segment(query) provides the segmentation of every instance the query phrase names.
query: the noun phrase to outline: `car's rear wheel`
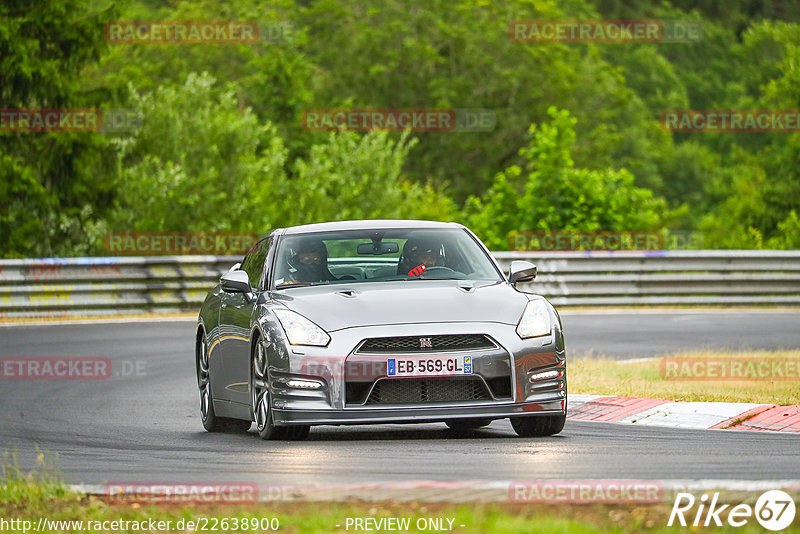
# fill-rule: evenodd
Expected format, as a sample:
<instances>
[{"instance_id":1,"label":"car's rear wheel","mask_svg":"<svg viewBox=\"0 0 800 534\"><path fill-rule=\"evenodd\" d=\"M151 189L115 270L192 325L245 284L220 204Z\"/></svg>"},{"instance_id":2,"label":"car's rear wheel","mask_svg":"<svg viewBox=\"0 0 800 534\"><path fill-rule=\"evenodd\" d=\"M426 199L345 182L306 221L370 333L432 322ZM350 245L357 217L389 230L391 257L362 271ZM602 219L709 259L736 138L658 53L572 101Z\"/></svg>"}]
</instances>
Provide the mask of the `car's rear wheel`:
<instances>
[{"instance_id":1,"label":"car's rear wheel","mask_svg":"<svg viewBox=\"0 0 800 534\"><path fill-rule=\"evenodd\" d=\"M459 419L455 420L451 420L444 422L450 429L461 432L473 430L487 426L491 423L491 419Z\"/></svg>"},{"instance_id":2,"label":"car's rear wheel","mask_svg":"<svg viewBox=\"0 0 800 534\"><path fill-rule=\"evenodd\" d=\"M516 433L521 437L540 437L554 435L562 431L565 424L566 417L565 413L560 415L544 416L519 416L511 418L511 424Z\"/></svg>"},{"instance_id":3,"label":"car's rear wheel","mask_svg":"<svg viewBox=\"0 0 800 534\"><path fill-rule=\"evenodd\" d=\"M209 364L209 354L206 336L203 332L197 343L197 372L198 384L200 395L200 407L202 424L208 432L237 431L243 432L248 430L252 422L242 420L225 418L217 416L214 409Z\"/></svg>"}]
</instances>

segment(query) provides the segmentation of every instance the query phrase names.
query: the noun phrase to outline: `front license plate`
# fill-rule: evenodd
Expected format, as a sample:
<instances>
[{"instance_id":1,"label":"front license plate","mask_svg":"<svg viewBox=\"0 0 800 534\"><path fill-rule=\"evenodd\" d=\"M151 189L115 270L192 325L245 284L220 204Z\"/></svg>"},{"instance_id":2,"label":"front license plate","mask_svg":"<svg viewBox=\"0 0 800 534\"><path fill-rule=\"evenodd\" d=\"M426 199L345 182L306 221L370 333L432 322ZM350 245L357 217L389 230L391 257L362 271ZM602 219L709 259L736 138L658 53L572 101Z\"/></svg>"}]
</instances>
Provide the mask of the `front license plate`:
<instances>
[{"instance_id":1,"label":"front license plate","mask_svg":"<svg viewBox=\"0 0 800 534\"><path fill-rule=\"evenodd\" d=\"M450 357L415 357L389 358L387 361L387 376L406 377L439 376L448 376L472 374L472 363L471 356L454 356Z\"/></svg>"}]
</instances>

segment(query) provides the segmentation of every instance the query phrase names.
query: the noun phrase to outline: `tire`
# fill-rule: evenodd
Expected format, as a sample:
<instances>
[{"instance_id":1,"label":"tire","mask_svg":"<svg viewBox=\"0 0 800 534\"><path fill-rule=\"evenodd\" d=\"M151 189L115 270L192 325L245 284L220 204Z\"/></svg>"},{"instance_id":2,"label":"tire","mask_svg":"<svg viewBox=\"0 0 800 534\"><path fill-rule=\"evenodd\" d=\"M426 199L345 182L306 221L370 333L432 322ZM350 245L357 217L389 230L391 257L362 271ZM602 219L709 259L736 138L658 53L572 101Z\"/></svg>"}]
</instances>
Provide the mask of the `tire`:
<instances>
[{"instance_id":1,"label":"tire","mask_svg":"<svg viewBox=\"0 0 800 534\"><path fill-rule=\"evenodd\" d=\"M453 420L445 421L445 424L451 429L460 432L475 430L487 426L491 423L491 419L457 419Z\"/></svg>"},{"instance_id":2,"label":"tire","mask_svg":"<svg viewBox=\"0 0 800 534\"><path fill-rule=\"evenodd\" d=\"M213 402L213 395L212 395L207 343L205 332L198 340L196 348L196 360L198 385L200 396L200 403L201 419L204 429L209 432L244 431L250 428L251 423L247 421L218 417L215 412Z\"/></svg>"},{"instance_id":3,"label":"tire","mask_svg":"<svg viewBox=\"0 0 800 534\"><path fill-rule=\"evenodd\" d=\"M258 435L265 440L272 440L283 439L287 433L287 428L276 426L273 419L273 411L271 405L271 394L269 388L269 378L267 357L263 346L257 338L254 346L251 369L251 381L250 385L252 413Z\"/></svg>"},{"instance_id":4,"label":"tire","mask_svg":"<svg viewBox=\"0 0 800 534\"><path fill-rule=\"evenodd\" d=\"M560 433L563 429L566 419L566 414L561 415L541 416L519 416L510 418L512 426L519 437L541 437L548 436Z\"/></svg>"}]
</instances>

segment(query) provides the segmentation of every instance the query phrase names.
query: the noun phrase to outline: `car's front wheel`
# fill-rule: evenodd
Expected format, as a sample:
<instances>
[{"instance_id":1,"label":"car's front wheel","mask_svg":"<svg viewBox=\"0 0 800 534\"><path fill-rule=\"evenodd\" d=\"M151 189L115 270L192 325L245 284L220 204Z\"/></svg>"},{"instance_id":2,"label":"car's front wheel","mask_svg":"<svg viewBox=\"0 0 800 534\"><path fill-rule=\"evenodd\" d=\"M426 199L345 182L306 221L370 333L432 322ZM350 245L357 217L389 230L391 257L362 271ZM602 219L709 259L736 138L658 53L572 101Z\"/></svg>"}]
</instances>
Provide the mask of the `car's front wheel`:
<instances>
[{"instance_id":1,"label":"car's front wheel","mask_svg":"<svg viewBox=\"0 0 800 534\"><path fill-rule=\"evenodd\" d=\"M250 387L251 393L253 417L259 435L263 440L280 439L285 436L286 428L276 426L273 421L273 417L269 387L268 364L265 350L262 344L257 341L254 348L251 369L251 383Z\"/></svg>"},{"instance_id":2,"label":"car's front wheel","mask_svg":"<svg viewBox=\"0 0 800 534\"><path fill-rule=\"evenodd\" d=\"M303 440L309 435L310 425L275 426L274 422L269 385L269 379L268 362L265 349L260 342L256 342L253 353L253 360L251 368L251 390L253 418L256 424L256 430L261 438L267 440L287 439L292 440Z\"/></svg>"},{"instance_id":3,"label":"car's front wheel","mask_svg":"<svg viewBox=\"0 0 800 534\"><path fill-rule=\"evenodd\" d=\"M246 431L251 427L251 422L242 420L225 418L217 416L214 409L213 398L211 387L211 380L209 366L209 354L206 337L204 332L198 340L196 352L197 364L197 376L200 395L200 406L202 425L209 432L237 431L242 432Z\"/></svg>"},{"instance_id":4,"label":"car's front wheel","mask_svg":"<svg viewBox=\"0 0 800 534\"><path fill-rule=\"evenodd\" d=\"M542 416L519 416L510 418L513 429L520 437L542 437L557 434L563 430L566 419L565 413L560 415Z\"/></svg>"}]
</instances>

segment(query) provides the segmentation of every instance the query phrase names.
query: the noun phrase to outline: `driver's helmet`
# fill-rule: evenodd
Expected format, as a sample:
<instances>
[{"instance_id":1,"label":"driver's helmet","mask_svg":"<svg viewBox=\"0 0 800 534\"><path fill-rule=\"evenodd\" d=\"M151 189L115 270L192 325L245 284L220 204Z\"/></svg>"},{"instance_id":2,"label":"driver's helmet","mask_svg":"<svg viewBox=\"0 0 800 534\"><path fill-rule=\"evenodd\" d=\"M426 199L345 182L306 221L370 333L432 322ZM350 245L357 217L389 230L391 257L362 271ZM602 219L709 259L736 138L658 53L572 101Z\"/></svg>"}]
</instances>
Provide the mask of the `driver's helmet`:
<instances>
[{"instance_id":1,"label":"driver's helmet","mask_svg":"<svg viewBox=\"0 0 800 534\"><path fill-rule=\"evenodd\" d=\"M406 264L413 268L421 266L428 268L435 266L443 266L444 261L441 252L442 243L438 240L434 238L426 238L410 238L404 245L403 253Z\"/></svg>"},{"instance_id":2,"label":"driver's helmet","mask_svg":"<svg viewBox=\"0 0 800 534\"><path fill-rule=\"evenodd\" d=\"M290 265L295 269L294 277L299 281L309 282L325 280L329 279L329 273L327 263L328 256L326 247L322 240L314 238L309 238L301 241L295 249L290 261Z\"/></svg>"}]
</instances>

